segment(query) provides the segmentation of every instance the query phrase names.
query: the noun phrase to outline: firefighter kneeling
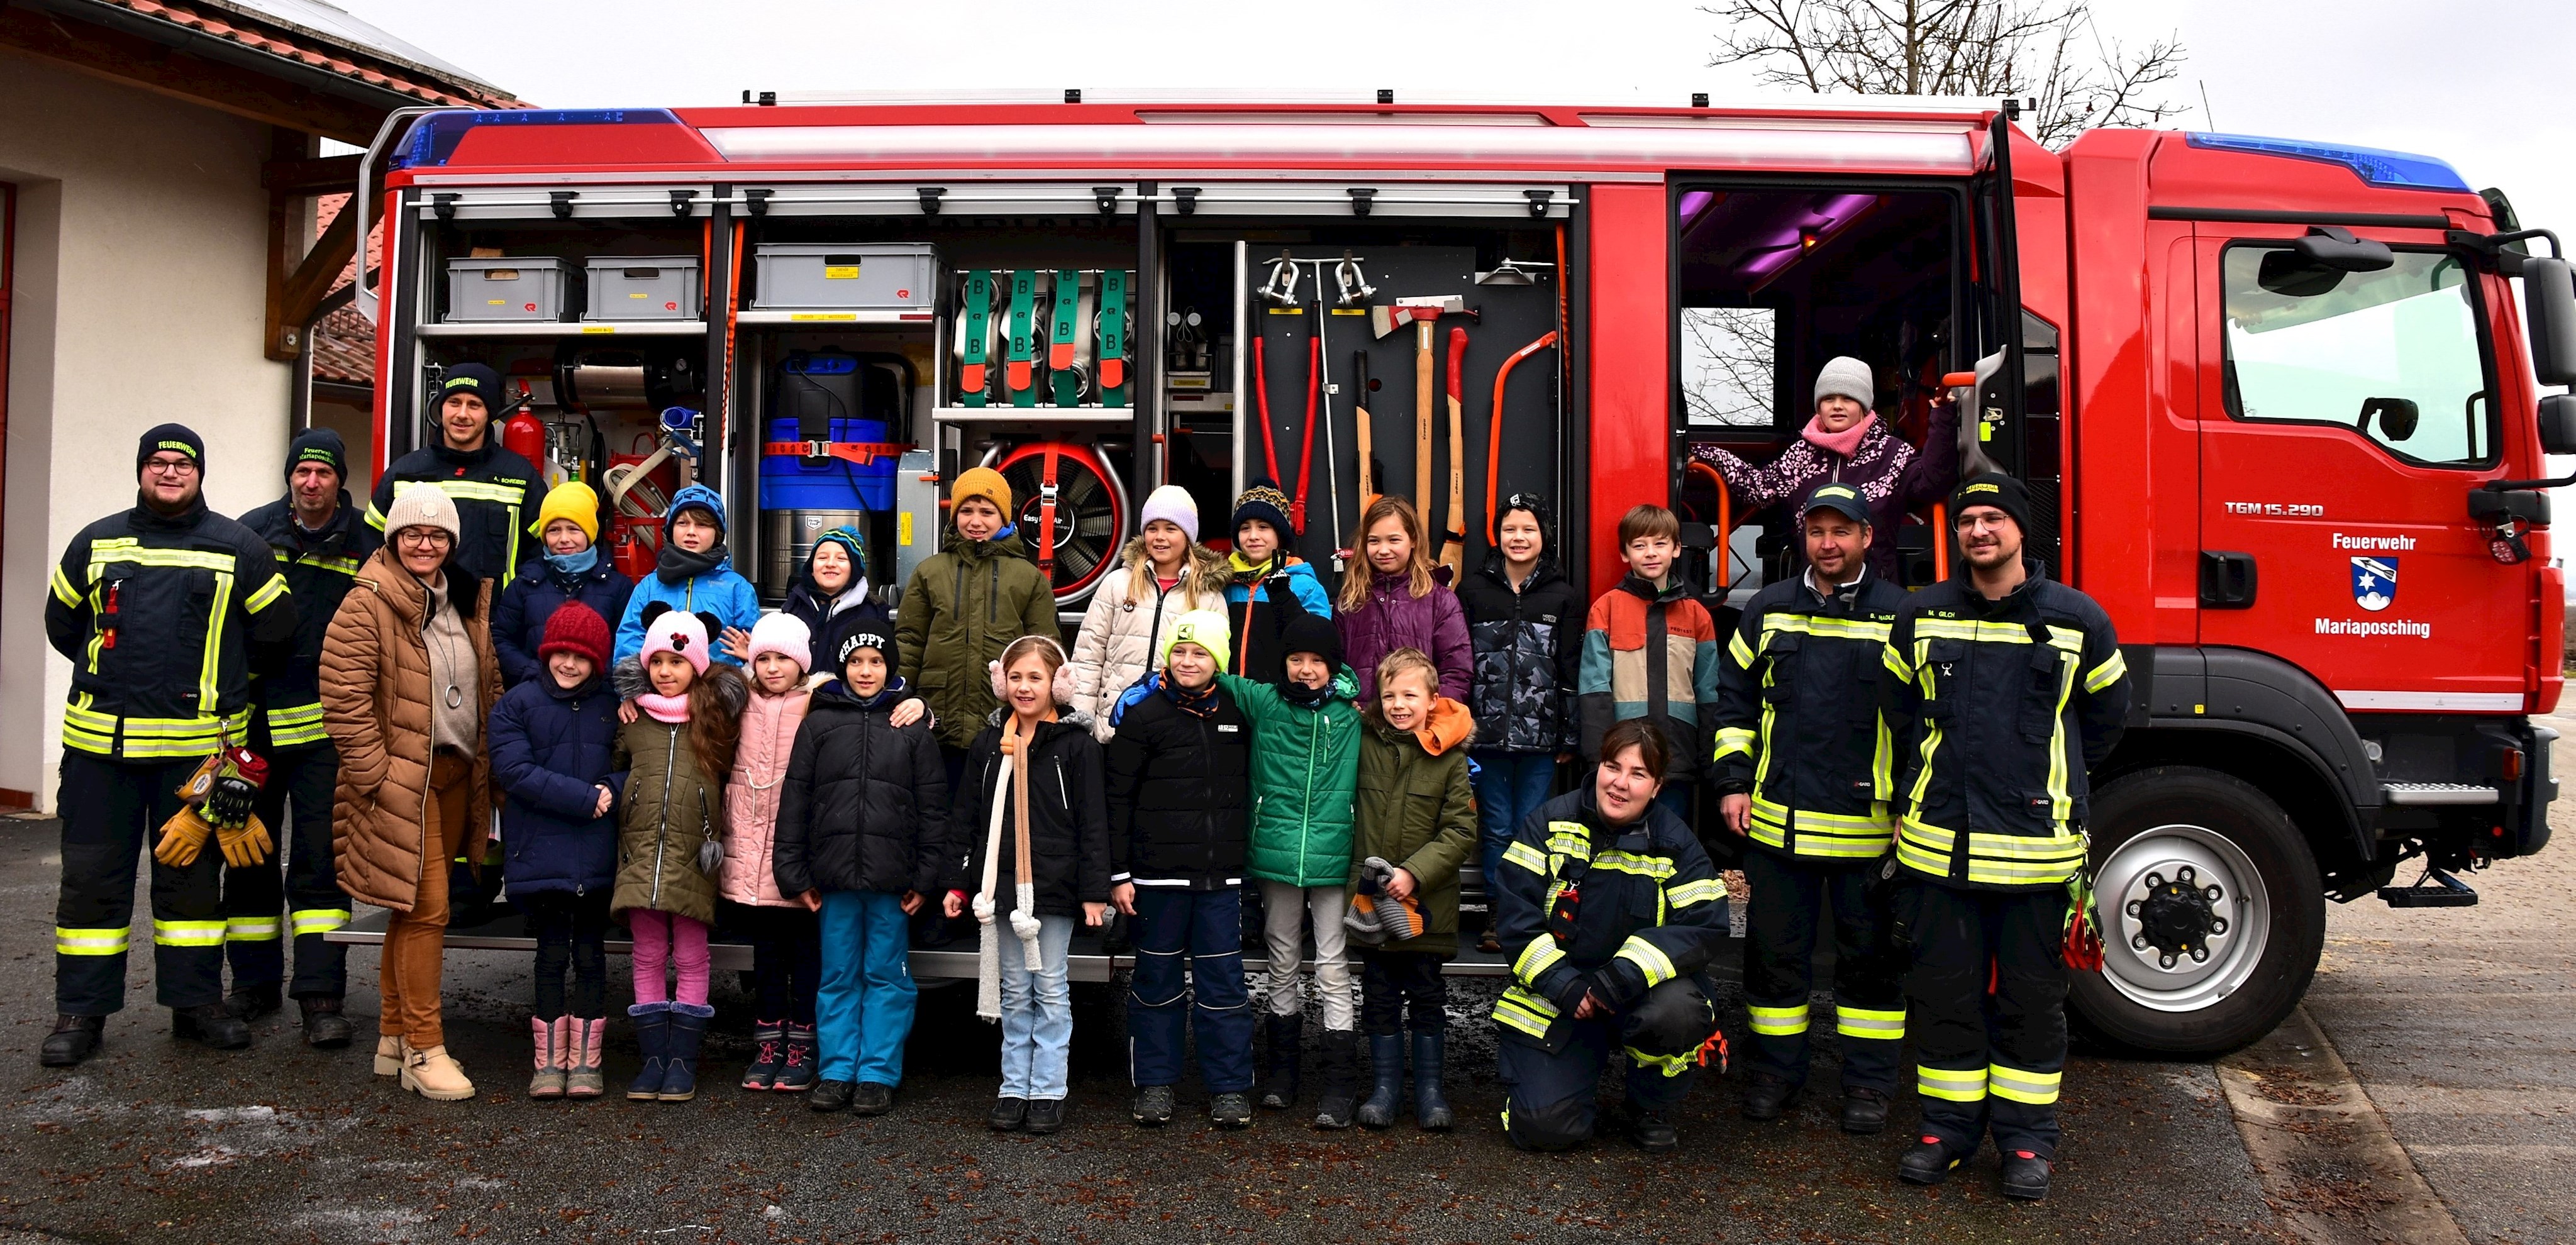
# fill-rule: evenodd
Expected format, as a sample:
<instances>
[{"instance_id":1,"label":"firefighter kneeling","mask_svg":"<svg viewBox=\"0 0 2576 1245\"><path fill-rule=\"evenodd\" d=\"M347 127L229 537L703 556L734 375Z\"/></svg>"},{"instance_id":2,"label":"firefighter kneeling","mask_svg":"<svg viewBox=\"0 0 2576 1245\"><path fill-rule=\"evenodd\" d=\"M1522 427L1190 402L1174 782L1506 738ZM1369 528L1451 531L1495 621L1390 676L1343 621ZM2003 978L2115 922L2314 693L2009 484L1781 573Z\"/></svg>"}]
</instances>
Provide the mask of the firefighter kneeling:
<instances>
[{"instance_id":1,"label":"firefighter kneeling","mask_svg":"<svg viewBox=\"0 0 2576 1245\"><path fill-rule=\"evenodd\" d=\"M1509 1092L1502 1119L1508 1138L1524 1150L1562 1150L1593 1136L1597 1082L1615 1047L1627 1055L1625 1118L1630 1137L1643 1150L1662 1153L1678 1146L1672 1118L1699 1067L1713 1057L1722 1072L1725 1048L1703 971L1727 931L1723 885L1689 827L1655 802L1670 759L1661 731L1645 719L1616 723L1603 737L1600 763L1590 785L1541 805L1522 822L1505 851L1495 901L1495 922L1515 979L1492 1013L1500 1032L1499 1070Z\"/></svg>"}]
</instances>

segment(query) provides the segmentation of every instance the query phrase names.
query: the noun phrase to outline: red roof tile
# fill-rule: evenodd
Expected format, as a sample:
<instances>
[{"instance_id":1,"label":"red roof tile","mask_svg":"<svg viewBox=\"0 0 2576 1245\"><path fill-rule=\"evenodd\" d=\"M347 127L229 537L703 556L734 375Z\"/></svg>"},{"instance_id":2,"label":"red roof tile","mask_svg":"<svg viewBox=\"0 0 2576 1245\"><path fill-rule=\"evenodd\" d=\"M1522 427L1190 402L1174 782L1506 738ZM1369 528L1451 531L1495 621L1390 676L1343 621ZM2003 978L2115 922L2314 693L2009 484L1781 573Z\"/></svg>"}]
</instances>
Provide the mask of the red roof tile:
<instances>
[{"instance_id":1,"label":"red roof tile","mask_svg":"<svg viewBox=\"0 0 2576 1245\"><path fill-rule=\"evenodd\" d=\"M462 107L511 108L528 106L508 93L465 79L443 79L416 66L376 60L366 49L334 45L312 32L254 25L240 13L171 0L97 0L103 3L307 64L324 67L341 76L405 94L431 104Z\"/></svg>"}]
</instances>

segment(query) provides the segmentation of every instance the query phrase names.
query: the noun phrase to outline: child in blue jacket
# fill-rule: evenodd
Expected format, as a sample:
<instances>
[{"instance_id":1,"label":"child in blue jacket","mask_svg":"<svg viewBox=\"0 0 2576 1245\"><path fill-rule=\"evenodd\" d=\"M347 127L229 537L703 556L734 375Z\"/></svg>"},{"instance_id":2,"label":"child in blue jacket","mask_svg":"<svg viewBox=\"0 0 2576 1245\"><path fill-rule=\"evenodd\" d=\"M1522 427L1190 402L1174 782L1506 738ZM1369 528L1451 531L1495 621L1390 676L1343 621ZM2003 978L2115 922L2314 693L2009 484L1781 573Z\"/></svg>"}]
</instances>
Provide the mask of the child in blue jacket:
<instances>
[{"instance_id":1,"label":"child in blue jacket","mask_svg":"<svg viewBox=\"0 0 2576 1245\"><path fill-rule=\"evenodd\" d=\"M758 622L761 612L755 587L732 569L724 540L726 517L722 498L706 486L693 484L677 491L666 513L664 537L655 573L635 584L616 634L614 657L618 662L637 656L645 642L645 608L656 600L684 613L713 615L723 626L715 651L716 659L737 667L746 664L751 628Z\"/></svg>"},{"instance_id":2,"label":"child in blue jacket","mask_svg":"<svg viewBox=\"0 0 2576 1245\"><path fill-rule=\"evenodd\" d=\"M559 606L548 621L538 650L544 673L511 689L493 706L488 736L494 783L505 796L501 810L503 873L510 899L523 910L537 940L533 1029L535 1056L529 1098L597 1097L605 1090L601 1065L607 982L603 946L616 863L617 828L609 814L618 790L611 763L620 702L606 680L609 631L605 619L589 606L575 600ZM570 1007L566 1007L566 966L575 978Z\"/></svg>"}]
</instances>

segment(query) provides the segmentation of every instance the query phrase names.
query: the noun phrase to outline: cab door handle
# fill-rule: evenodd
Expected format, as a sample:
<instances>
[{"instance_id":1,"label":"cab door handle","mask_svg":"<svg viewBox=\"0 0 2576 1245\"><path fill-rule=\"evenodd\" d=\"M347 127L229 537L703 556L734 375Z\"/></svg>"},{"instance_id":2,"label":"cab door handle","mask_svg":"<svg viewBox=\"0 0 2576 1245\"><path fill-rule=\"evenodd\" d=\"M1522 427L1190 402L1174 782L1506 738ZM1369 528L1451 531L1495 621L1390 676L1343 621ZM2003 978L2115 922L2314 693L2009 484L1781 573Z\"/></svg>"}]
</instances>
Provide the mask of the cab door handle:
<instances>
[{"instance_id":1,"label":"cab door handle","mask_svg":"<svg viewBox=\"0 0 2576 1245\"><path fill-rule=\"evenodd\" d=\"M2255 603L2257 592L2257 565L2251 553L2202 550L2199 557L2199 602L2202 607L2216 609L2247 609Z\"/></svg>"}]
</instances>

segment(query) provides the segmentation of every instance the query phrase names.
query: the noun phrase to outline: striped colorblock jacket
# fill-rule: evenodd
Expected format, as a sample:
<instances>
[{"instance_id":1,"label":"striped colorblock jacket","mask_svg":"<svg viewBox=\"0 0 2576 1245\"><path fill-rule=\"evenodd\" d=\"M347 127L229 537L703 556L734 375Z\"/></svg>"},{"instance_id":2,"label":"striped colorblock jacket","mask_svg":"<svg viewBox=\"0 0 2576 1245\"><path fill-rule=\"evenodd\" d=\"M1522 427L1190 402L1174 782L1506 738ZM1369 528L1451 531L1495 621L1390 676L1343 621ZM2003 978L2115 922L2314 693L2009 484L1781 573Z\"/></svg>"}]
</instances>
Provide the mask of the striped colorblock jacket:
<instances>
[{"instance_id":1,"label":"striped colorblock jacket","mask_svg":"<svg viewBox=\"0 0 2576 1245\"><path fill-rule=\"evenodd\" d=\"M1826 596L1812 584L1812 572L1767 585L1748 602L1722 657L1715 754L1716 788L1722 793L1750 794L1749 841L1778 855L1822 861L1874 860L1889 849L1896 825L1891 814L1896 748L1878 689L1886 642L1909 594L1875 573L1868 571Z\"/></svg>"},{"instance_id":2,"label":"striped colorblock jacket","mask_svg":"<svg viewBox=\"0 0 2576 1245\"><path fill-rule=\"evenodd\" d=\"M1718 695L1719 636L1713 619L1677 577L1663 590L1631 573L1593 603L1587 615L1578 672L1582 751L1587 760L1597 759L1601 739L1613 722L1642 717L1653 720L1665 733L1674 759L1667 781L1689 784L1712 752Z\"/></svg>"}]
</instances>

